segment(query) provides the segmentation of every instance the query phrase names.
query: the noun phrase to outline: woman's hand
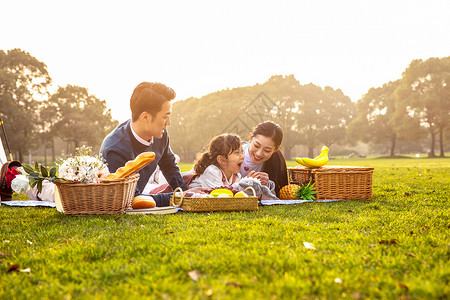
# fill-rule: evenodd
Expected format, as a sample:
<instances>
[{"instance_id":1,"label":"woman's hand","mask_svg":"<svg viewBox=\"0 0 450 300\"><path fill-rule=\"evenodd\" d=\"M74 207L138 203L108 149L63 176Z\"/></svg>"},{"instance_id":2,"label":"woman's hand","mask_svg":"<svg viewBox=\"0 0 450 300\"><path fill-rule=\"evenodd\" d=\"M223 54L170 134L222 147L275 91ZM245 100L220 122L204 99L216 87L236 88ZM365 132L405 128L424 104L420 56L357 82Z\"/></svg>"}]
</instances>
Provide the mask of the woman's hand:
<instances>
[{"instance_id":1,"label":"woman's hand","mask_svg":"<svg viewBox=\"0 0 450 300\"><path fill-rule=\"evenodd\" d=\"M252 171L248 173L247 177L249 177L256 178L260 180L262 185L268 186L269 181L269 177L267 173L263 172L258 172Z\"/></svg>"}]
</instances>

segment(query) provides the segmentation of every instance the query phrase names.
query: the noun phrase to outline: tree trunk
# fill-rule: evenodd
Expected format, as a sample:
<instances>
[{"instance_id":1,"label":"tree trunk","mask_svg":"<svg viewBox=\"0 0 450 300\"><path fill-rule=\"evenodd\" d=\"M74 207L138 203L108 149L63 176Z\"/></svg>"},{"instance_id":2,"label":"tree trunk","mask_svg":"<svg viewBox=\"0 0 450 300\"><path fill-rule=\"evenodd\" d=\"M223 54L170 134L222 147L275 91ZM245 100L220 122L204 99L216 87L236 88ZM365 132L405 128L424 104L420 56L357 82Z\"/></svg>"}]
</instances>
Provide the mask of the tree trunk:
<instances>
[{"instance_id":1,"label":"tree trunk","mask_svg":"<svg viewBox=\"0 0 450 300\"><path fill-rule=\"evenodd\" d=\"M308 145L308 157L310 158L314 158L314 149L313 147L309 147Z\"/></svg>"},{"instance_id":2,"label":"tree trunk","mask_svg":"<svg viewBox=\"0 0 450 300\"><path fill-rule=\"evenodd\" d=\"M396 139L396 135L394 133L393 136L391 138L390 156L393 157L395 156Z\"/></svg>"},{"instance_id":3,"label":"tree trunk","mask_svg":"<svg viewBox=\"0 0 450 300\"><path fill-rule=\"evenodd\" d=\"M47 166L47 149L45 141L44 144L44 165Z\"/></svg>"},{"instance_id":4,"label":"tree trunk","mask_svg":"<svg viewBox=\"0 0 450 300\"><path fill-rule=\"evenodd\" d=\"M52 158L52 162L55 162L56 158L55 160L55 149L54 138L51 138L51 146Z\"/></svg>"},{"instance_id":5,"label":"tree trunk","mask_svg":"<svg viewBox=\"0 0 450 300\"><path fill-rule=\"evenodd\" d=\"M291 149L292 147L285 146L284 149L283 154L286 160L290 160L291 156Z\"/></svg>"},{"instance_id":6,"label":"tree trunk","mask_svg":"<svg viewBox=\"0 0 450 300\"><path fill-rule=\"evenodd\" d=\"M436 157L435 152L435 135L436 135L434 131L432 130L430 130L431 138L431 145L430 150L428 154L429 157Z\"/></svg>"},{"instance_id":7,"label":"tree trunk","mask_svg":"<svg viewBox=\"0 0 450 300\"><path fill-rule=\"evenodd\" d=\"M445 157L444 145L443 128L440 128L439 133L439 141L440 151L440 155L438 156L442 157Z\"/></svg>"}]
</instances>

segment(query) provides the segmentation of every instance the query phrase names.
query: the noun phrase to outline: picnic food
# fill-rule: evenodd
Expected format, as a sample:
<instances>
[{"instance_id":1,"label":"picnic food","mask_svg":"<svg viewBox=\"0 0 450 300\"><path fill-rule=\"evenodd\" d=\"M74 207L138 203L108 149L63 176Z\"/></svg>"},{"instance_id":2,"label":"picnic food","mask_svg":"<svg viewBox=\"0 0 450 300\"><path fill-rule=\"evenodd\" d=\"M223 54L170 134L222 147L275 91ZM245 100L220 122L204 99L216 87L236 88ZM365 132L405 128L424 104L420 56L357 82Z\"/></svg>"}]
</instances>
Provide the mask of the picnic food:
<instances>
[{"instance_id":1,"label":"picnic food","mask_svg":"<svg viewBox=\"0 0 450 300\"><path fill-rule=\"evenodd\" d=\"M156 203L152 197L150 196L141 195L134 197L132 200L132 208L135 209L153 208L156 207Z\"/></svg>"},{"instance_id":2,"label":"picnic food","mask_svg":"<svg viewBox=\"0 0 450 300\"><path fill-rule=\"evenodd\" d=\"M247 195L248 194L242 191L238 192L233 196L236 197L250 197Z\"/></svg>"},{"instance_id":3,"label":"picnic food","mask_svg":"<svg viewBox=\"0 0 450 300\"><path fill-rule=\"evenodd\" d=\"M280 191L280 199L286 200L295 199L314 200L314 194L318 193L316 192L314 187L314 183L309 182L306 186L302 186L295 184L290 184L283 187Z\"/></svg>"},{"instance_id":4,"label":"picnic food","mask_svg":"<svg viewBox=\"0 0 450 300\"><path fill-rule=\"evenodd\" d=\"M329 159L328 160L328 155L329 149L327 146L323 146L321 150L321 154L315 158L311 159L306 157L301 158L297 157L295 158L296 162L306 167L311 168L318 168L327 164Z\"/></svg>"},{"instance_id":5,"label":"picnic food","mask_svg":"<svg viewBox=\"0 0 450 300\"><path fill-rule=\"evenodd\" d=\"M144 152L140 154L133 160L127 162L124 166L117 169L115 173L112 173L108 175L106 179L112 179L123 178L140 170L150 163L155 159L155 153L153 152Z\"/></svg>"},{"instance_id":6,"label":"picnic food","mask_svg":"<svg viewBox=\"0 0 450 300\"><path fill-rule=\"evenodd\" d=\"M233 192L231 190L223 188L218 188L220 189L215 189L209 193L215 197L223 197L223 195L230 197L233 197Z\"/></svg>"}]
</instances>

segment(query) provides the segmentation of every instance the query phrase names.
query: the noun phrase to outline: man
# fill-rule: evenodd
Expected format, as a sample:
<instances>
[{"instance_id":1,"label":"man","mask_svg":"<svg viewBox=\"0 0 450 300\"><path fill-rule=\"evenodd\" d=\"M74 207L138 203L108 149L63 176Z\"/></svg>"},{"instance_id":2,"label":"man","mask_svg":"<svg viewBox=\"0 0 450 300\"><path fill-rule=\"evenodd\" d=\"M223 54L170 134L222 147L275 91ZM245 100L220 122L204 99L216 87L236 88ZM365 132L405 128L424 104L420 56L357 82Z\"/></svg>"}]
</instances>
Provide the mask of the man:
<instances>
[{"instance_id":1,"label":"man","mask_svg":"<svg viewBox=\"0 0 450 300\"><path fill-rule=\"evenodd\" d=\"M121 124L110 133L104 140L100 150L101 155L105 159L111 173L115 172L118 168L124 166L127 161L132 160L141 153L151 151L155 153L155 160L140 171L139 170L140 177L136 189L135 195L141 194L151 176L155 171L158 166L169 184L173 191L176 187L180 187L185 190L186 186L181 174L174 155L170 147L168 134L166 128L170 124L171 102L175 97L175 93L172 89L161 83L145 82L141 82L134 90L130 100L130 106L132 117L131 119ZM155 200L157 206L169 206L170 194L151 195Z\"/></svg>"}]
</instances>

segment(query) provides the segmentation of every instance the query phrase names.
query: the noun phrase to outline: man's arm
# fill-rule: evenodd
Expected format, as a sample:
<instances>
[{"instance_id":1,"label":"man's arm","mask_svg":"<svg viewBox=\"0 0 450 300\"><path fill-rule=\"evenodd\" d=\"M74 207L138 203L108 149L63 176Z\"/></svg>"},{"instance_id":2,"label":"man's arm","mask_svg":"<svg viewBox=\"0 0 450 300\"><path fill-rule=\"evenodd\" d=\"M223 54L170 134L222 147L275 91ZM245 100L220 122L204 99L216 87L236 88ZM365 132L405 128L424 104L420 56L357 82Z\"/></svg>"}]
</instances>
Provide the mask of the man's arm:
<instances>
[{"instance_id":1,"label":"man's arm","mask_svg":"<svg viewBox=\"0 0 450 300\"><path fill-rule=\"evenodd\" d=\"M175 156L171 150L170 146L168 144L158 164L161 170L169 185L171 186L172 190L174 190L180 186L183 191L186 190L186 186L185 182L182 177L180 170L176 162Z\"/></svg>"}]
</instances>

